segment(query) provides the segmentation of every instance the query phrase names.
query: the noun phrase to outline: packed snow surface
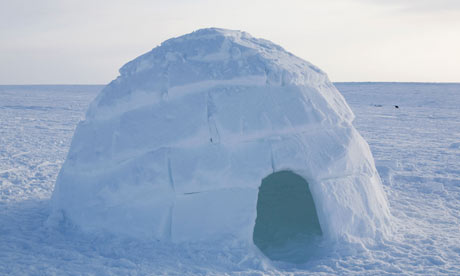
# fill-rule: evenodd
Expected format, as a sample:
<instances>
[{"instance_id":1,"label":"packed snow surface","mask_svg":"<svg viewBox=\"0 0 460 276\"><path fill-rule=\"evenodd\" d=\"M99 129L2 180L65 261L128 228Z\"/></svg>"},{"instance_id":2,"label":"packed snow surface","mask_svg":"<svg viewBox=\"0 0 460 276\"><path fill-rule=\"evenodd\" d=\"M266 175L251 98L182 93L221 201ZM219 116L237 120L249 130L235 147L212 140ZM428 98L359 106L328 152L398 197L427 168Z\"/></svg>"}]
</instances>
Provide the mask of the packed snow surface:
<instances>
[{"instance_id":1,"label":"packed snow surface","mask_svg":"<svg viewBox=\"0 0 460 276\"><path fill-rule=\"evenodd\" d=\"M307 180L315 204L325 241L372 241L390 234L391 220L385 195L368 145L352 125L354 115L342 96L321 70L269 41L255 38L244 32L211 28L199 30L190 34L168 40L149 52L124 65L120 70L120 76L103 89L90 106L85 119L77 126L67 158L58 176L53 197L53 213L49 221L50 228L68 222L87 232L108 232L121 236L178 243L185 242L237 242L251 247L257 214L256 206L262 179L273 173L284 170L291 171Z\"/></svg>"},{"instance_id":2,"label":"packed snow surface","mask_svg":"<svg viewBox=\"0 0 460 276\"><path fill-rule=\"evenodd\" d=\"M344 83L335 84L357 116L353 123L370 145L388 200L393 219L394 231L390 238L365 246L359 243L338 243L329 251L301 265L293 265L267 262L236 245L218 248L202 244L181 247L154 242L143 242L133 239L123 239L105 234L85 233L64 224L59 228L49 228L44 225L50 213L50 199L58 172L66 157L76 125L84 116L84 112L102 87L78 86L0 86L0 275L248 275L458 275L460 271L460 131L460 110L458 106L460 95L460 84Z\"/></svg>"}]
</instances>

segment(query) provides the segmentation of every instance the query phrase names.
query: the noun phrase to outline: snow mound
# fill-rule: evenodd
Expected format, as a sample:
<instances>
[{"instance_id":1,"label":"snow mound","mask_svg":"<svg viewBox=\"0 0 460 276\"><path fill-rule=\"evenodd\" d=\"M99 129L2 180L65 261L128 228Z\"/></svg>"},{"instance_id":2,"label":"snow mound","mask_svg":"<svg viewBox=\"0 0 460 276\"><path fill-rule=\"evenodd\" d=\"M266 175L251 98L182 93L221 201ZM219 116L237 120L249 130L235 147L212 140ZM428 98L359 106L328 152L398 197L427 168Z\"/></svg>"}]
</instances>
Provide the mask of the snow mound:
<instances>
[{"instance_id":1,"label":"snow mound","mask_svg":"<svg viewBox=\"0 0 460 276\"><path fill-rule=\"evenodd\" d=\"M160 46L122 66L119 77L104 88L91 105L84 120L78 125L66 160L59 174L53 195L53 214L50 220L63 219L70 221L85 231L104 231L136 238L180 242L235 240L252 243L257 214L257 204L262 180L277 172L290 172L304 179L307 187L301 186L296 191L307 191L311 194L321 229L316 231L327 239L366 239L389 234L390 216L385 195L368 145L352 125L354 116L344 99L321 70L269 41L255 38L244 32L210 28L165 41ZM278 205L283 206L289 199L279 199Z\"/></svg>"}]
</instances>

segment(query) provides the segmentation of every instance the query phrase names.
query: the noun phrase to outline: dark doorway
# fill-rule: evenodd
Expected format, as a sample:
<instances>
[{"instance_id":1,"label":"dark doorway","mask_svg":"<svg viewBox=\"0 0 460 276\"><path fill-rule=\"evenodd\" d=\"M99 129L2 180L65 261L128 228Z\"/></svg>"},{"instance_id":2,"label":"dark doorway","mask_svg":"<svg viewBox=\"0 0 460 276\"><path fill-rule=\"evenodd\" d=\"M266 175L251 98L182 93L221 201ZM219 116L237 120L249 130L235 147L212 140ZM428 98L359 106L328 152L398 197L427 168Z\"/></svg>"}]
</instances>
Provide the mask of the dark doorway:
<instances>
[{"instance_id":1,"label":"dark doorway","mask_svg":"<svg viewBox=\"0 0 460 276\"><path fill-rule=\"evenodd\" d=\"M300 176L290 171L281 171L271 174L263 179L259 191L257 205L257 216L253 236L254 244L268 257L273 260L299 263L308 260L315 252L322 233L313 199L307 181Z\"/></svg>"}]
</instances>

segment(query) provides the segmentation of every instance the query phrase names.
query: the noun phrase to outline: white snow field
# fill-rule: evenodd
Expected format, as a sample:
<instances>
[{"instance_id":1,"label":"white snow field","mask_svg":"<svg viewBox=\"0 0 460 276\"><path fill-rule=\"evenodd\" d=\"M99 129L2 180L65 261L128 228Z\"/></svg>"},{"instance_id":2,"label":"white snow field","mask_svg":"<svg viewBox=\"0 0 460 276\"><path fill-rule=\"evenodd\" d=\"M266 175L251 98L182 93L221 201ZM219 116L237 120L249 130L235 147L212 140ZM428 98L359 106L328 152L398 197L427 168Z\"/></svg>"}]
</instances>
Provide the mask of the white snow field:
<instances>
[{"instance_id":1,"label":"white snow field","mask_svg":"<svg viewBox=\"0 0 460 276\"><path fill-rule=\"evenodd\" d=\"M391 231L391 218L386 198L369 147L351 123L354 116L344 99L321 70L266 40L255 38L244 32L211 28L167 40L151 51L129 62L120 69L120 76L105 87L91 104L85 119L77 126L67 158L58 176L52 198L53 211L47 225L54 228L66 222L85 232L101 232L148 241L156 240L183 246L187 243L213 243L217 247L237 244L249 254L261 254L254 244L272 259L303 263L312 255L319 255L341 242L374 243L375 239L386 238Z\"/></svg>"},{"instance_id":2,"label":"white snow field","mask_svg":"<svg viewBox=\"0 0 460 276\"><path fill-rule=\"evenodd\" d=\"M88 234L64 224L57 228L48 228L45 223L50 213L50 199L59 170L66 157L75 127L84 116L85 110L103 86L0 86L0 275L262 275L458 275L460 271L460 136L460 84L380 83L336 83L356 116L353 123L370 145L389 202L393 227L392 235L371 245L356 243L337 244L304 264L290 264L268 261L260 256L249 254L237 244L221 248L203 244L189 245L185 247L118 237L105 234Z\"/></svg>"}]
</instances>

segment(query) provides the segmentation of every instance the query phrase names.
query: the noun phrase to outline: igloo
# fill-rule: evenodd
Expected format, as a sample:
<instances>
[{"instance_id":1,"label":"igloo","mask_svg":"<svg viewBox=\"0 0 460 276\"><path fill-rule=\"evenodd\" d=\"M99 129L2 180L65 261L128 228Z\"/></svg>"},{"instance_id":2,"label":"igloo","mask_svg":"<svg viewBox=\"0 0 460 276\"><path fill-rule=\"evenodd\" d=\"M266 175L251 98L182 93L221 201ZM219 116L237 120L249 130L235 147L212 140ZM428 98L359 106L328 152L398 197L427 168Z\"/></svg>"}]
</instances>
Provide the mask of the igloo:
<instances>
[{"instance_id":1,"label":"igloo","mask_svg":"<svg viewBox=\"0 0 460 276\"><path fill-rule=\"evenodd\" d=\"M319 238L328 240L372 238L389 233L390 214L385 195L368 145L352 125L354 115L345 101L323 71L269 41L255 38L244 32L211 28L167 40L151 51L129 62L120 69L120 75L102 90L89 107L85 119L77 126L67 158L60 171L52 198L54 218L65 219L86 231L105 231L118 235L177 243L234 240L257 245L262 251L299 235L311 240Z\"/></svg>"}]
</instances>

